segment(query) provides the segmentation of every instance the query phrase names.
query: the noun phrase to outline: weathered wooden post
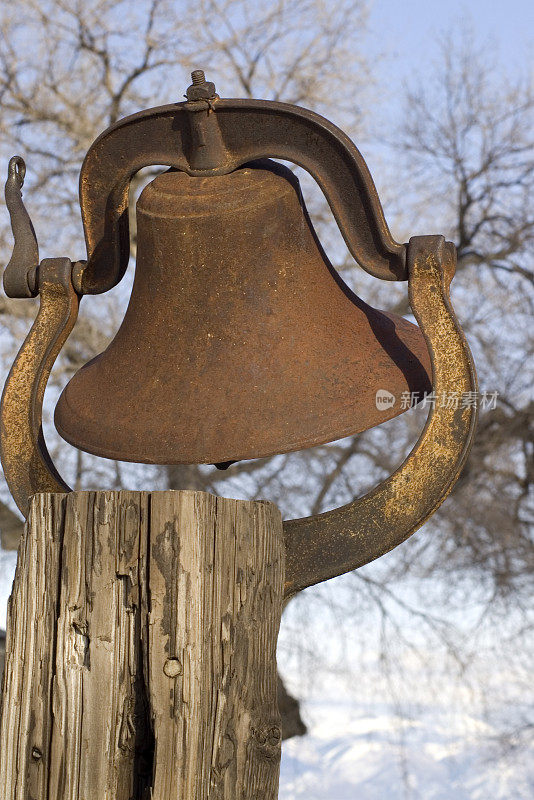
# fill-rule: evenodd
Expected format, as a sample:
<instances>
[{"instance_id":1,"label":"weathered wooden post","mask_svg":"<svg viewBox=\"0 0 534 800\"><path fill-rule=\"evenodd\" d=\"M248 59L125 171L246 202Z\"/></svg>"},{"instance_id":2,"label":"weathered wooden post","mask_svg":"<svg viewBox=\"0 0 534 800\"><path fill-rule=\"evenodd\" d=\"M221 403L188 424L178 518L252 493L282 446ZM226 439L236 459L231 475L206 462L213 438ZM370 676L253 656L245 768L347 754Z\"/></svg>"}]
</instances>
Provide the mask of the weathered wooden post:
<instances>
[{"instance_id":1,"label":"weathered wooden post","mask_svg":"<svg viewBox=\"0 0 534 800\"><path fill-rule=\"evenodd\" d=\"M130 492L126 491L36 495L32 502L10 603L4 707L0 745L0 782L6 798L42 798L131 800L151 785L153 796L165 800L185 798L276 798L281 742L280 720L276 706L276 642L282 607L284 568L282 520L272 503L225 500L200 492ZM152 778L152 750L157 754Z\"/></svg>"},{"instance_id":2,"label":"weathered wooden post","mask_svg":"<svg viewBox=\"0 0 534 800\"><path fill-rule=\"evenodd\" d=\"M20 157L11 159L5 192L16 244L3 281L10 297L40 296L40 310L10 372L2 397L0 435L4 473L15 500L27 519L9 611L0 744L0 782L5 800L275 800L277 793L281 732L276 700L276 641L283 602L301 589L361 566L404 541L437 508L456 480L467 455L475 423L476 403L460 403L462 394L476 392L475 368L447 296L455 265L455 248L440 236L416 237L403 246L392 239L364 161L352 143L336 127L309 111L269 101L221 100L201 71L195 71L186 102L144 111L112 126L89 148L79 186L89 259L73 263L64 258L39 260L34 232L20 196L26 166ZM75 446L108 458L145 463L204 463L226 468L235 461L288 452L354 434L399 414L431 388L437 397L457 394L459 403L434 403L422 436L399 469L369 494L329 513L283 522L272 503L224 499L199 492L71 492L52 464L41 431L42 398L50 370L75 321L81 295L109 290L122 278L128 259L128 183L137 170L154 163L173 167L146 187L137 204L138 230L136 275L127 314L112 344L73 378L60 397L55 416L58 431ZM341 283L317 241L294 174L266 156L292 160L309 170L324 191L351 252L368 272L384 279L408 280L411 305L420 327L368 306Z\"/></svg>"}]
</instances>

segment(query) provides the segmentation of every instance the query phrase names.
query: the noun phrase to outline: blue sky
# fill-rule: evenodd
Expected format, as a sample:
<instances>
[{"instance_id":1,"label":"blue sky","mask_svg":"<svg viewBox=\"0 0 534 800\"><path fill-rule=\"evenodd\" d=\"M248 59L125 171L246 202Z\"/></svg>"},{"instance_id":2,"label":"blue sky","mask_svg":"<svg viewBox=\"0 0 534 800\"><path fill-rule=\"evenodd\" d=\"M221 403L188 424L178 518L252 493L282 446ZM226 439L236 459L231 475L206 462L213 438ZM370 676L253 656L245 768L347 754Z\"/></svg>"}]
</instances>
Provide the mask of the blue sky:
<instances>
[{"instance_id":1,"label":"blue sky","mask_svg":"<svg viewBox=\"0 0 534 800\"><path fill-rule=\"evenodd\" d=\"M389 55L382 69L384 77L393 91L407 78L412 70L420 71L423 62L432 59L435 37L441 33L457 29L460 36L465 24L473 26L479 40L487 39L491 48L497 47L500 60L512 71L523 72L528 61L532 66L532 51L534 44L534 1L523 0L372 0L370 20L373 48L377 53L381 51Z\"/></svg>"}]
</instances>

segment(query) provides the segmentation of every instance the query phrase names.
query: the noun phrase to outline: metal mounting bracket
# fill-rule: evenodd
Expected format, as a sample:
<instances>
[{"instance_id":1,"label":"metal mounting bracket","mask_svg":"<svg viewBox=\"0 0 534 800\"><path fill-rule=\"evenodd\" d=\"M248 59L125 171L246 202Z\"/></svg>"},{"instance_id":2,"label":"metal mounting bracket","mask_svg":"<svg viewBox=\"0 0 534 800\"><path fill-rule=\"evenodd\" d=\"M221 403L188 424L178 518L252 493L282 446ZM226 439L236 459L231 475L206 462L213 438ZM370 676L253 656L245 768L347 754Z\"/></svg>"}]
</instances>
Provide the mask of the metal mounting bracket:
<instances>
[{"instance_id":1,"label":"metal mounting bracket","mask_svg":"<svg viewBox=\"0 0 534 800\"><path fill-rule=\"evenodd\" d=\"M433 364L433 391L437 397L451 393L476 393L477 381L471 354L450 303L449 286L455 269L456 249L441 236L413 237L407 246L395 242L388 229L372 179L358 150L340 130L314 113L284 104L251 100L222 100L214 98L193 113L212 115L206 124L199 117L192 126L197 141L214 142L209 159L189 158L191 133L189 102L148 110L124 119L104 132L92 145L83 164L80 179L81 205L89 260L72 264L68 259L45 259L38 268L39 313L14 363L6 383L0 407L0 443L5 477L18 507L26 516L30 497L35 493L70 491L53 466L43 440L41 424L43 392L53 364L76 319L80 294L105 292L122 278L129 258L128 189L131 178L140 168L153 164L168 165L192 174L223 174L255 159L270 157L290 160L308 170L321 186L352 254L369 273L387 280L408 280L410 304L427 342ZM453 408L441 403L432 409L420 439L399 469L367 495L333 511L284 523L287 550L286 593L288 597L308 586L360 567L397 546L419 528L449 494L467 458L475 428L477 412L476 403ZM10 163L6 192L16 243L4 283L9 296L28 297L36 293L35 269L38 259L37 241L20 195L25 167L17 156Z\"/></svg>"}]
</instances>

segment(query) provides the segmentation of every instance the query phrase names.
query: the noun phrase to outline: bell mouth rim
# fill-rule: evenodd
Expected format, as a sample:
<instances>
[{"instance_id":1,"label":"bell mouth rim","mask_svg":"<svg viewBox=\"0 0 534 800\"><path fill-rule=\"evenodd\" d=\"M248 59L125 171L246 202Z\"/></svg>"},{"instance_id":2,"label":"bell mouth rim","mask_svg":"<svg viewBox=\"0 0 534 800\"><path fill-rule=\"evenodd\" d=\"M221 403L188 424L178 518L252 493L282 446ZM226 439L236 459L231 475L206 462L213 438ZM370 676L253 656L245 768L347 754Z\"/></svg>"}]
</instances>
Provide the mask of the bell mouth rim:
<instances>
[{"instance_id":1,"label":"bell mouth rim","mask_svg":"<svg viewBox=\"0 0 534 800\"><path fill-rule=\"evenodd\" d=\"M93 439L86 440L78 427L75 438L63 427L58 419L58 410L60 403L69 406L64 390L61 395L55 410L54 425L60 436L70 445L91 455L109 460L157 466L190 465L215 465L219 463L259 460L301 451L328 444L334 443L363 433L405 413L418 405L424 399L422 393L414 398L415 402L410 408L396 408L382 411L381 419L373 425L359 428L353 425L339 429L320 432L312 437L299 437L285 442L282 449L267 448L251 453L250 449L230 453L223 451L203 456L199 459L192 456L175 459L160 459L132 454L131 447L129 454L119 448L107 447L100 448Z\"/></svg>"}]
</instances>

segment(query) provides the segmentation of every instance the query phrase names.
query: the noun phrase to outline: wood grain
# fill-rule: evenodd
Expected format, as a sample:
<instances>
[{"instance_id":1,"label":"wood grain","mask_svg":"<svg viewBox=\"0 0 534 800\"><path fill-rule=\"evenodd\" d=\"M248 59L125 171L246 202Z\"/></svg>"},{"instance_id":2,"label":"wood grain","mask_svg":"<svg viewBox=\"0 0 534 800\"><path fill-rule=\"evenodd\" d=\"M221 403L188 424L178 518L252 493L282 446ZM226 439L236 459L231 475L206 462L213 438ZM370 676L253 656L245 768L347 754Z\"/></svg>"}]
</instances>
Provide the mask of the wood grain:
<instances>
[{"instance_id":1,"label":"wood grain","mask_svg":"<svg viewBox=\"0 0 534 800\"><path fill-rule=\"evenodd\" d=\"M126 491L36 495L22 540L9 612L0 743L0 782L5 800L141 800L240 800L277 798L281 732L277 702L276 643L282 607L284 568L282 521L277 508L269 503L226 500L200 492L130 492Z\"/></svg>"},{"instance_id":2,"label":"wood grain","mask_svg":"<svg viewBox=\"0 0 534 800\"><path fill-rule=\"evenodd\" d=\"M139 492L89 492L67 495L64 528L59 607L56 632L56 655L49 793L51 800L128 800L137 793L134 768L136 736L136 689L139 683L140 649L139 562L140 540L146 536L147 495Z\"/></svg>"},{"instance_id":3,"label":"wood grain","mask_svg":"<svg viewBox=\"0 0 534 800\"><path fill-rule=\"evenodd\" d=\"M284 570L282 525L279 510L270 503L233 501L198 492L168 492L151 495L149 654L149 682L156 748L153 796L159 800L230 800L250 798L277 798L281 737L281 724L277 706L276 644L282 608Z\"/></svg>"},{"instance_id":4,"label":"wood grain","mask_svg":"<svg viewBox=\"0 0 534 800\"><path fill-rule=\"evenodd\" d=\"M3 682L3 705L0 738L0 782L5 800L40 800L47 797L48 769L52 719L52 686L55 658L54 635L59 594L59 581L64 510L64 495L40 495L33 499L24 535L21 542L14 584L8 607L5 666Z\"/></svg>"}]
</instances>

